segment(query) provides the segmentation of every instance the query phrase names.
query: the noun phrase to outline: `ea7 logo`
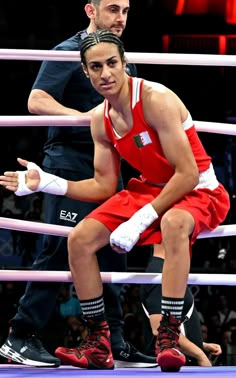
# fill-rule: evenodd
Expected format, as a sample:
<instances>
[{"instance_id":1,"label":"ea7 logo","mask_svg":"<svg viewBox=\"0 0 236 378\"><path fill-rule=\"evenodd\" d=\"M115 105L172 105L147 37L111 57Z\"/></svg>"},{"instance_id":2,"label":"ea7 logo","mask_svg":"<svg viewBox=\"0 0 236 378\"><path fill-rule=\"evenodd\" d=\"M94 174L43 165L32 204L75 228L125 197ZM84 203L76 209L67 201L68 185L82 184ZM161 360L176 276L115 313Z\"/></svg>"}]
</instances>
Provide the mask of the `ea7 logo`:
<instances>
[{"instance_id":1,"label":"ea7 logo","mask_svg":"<svg viewBox=\"0 0 236 378\"><path fill-rule=\"evenodd\" d=\"M66 212L65 210L61 210L60 214L60 218L61 220L65 220L73 223L76 223L76 219L78 215L77 213L71 212Z\"/></svg>"}]
</instances>

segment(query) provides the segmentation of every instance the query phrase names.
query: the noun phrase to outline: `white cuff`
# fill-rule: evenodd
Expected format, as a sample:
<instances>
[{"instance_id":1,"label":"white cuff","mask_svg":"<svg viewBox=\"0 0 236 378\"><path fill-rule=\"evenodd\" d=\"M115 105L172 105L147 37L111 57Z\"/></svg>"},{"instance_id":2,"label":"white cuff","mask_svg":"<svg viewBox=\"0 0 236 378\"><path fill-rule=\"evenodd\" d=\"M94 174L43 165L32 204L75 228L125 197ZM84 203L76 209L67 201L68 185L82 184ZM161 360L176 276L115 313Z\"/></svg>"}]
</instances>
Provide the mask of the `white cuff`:
<instances>
[{"instance_id":1,"label":"white cuff","mask_svg":"<svg viewBox=\"0 0 236 378\"><path fill-rule=\"evenodd\" d=\"M158 219L158 214L150 203L149 203L143 207L139 210L131 217L129 221L130 221L135 224L135 225L138 229L140 233L140 234L144 231L157 219Z\"/></svg>"},{"instance_id":2,"label":"white cuff","mask_svg":"<svg viewBox=\"0 0 236 378\"><path fill-rule=\"evenodd\" d=\"M66 194L68 187L68 181L55 175L41 171L40 174L40 179L41 177L40 183L38 187L38 191L56 195L60 195L62 196Z\"/></svg>"}]
</instances>

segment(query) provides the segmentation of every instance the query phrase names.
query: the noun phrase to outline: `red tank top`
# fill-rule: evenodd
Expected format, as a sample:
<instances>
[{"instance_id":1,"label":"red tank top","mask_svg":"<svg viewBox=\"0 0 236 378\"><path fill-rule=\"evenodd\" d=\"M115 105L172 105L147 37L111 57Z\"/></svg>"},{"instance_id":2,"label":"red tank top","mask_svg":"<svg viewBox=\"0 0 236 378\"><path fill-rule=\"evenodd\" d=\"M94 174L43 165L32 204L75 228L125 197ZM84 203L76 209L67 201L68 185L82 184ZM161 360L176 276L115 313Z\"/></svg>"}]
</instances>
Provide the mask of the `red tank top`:
<instances>
[{"instance_id":1,"label":"red tank top","mask_svg":"<svg viewBox=\"0 0 236 378\"><path fill-rule=\"evenodd\" d=\"M107 135L119 153L128 163L139 171L146 180L156 183L166 183L175 172L165 157L163 153L159 138L158 133L147 124L144 117L142 105L142 91L144 79L130 77L130 105L133 118L133 126L124 137L118 138L115 134L109 115L109 104L107 100L105 100L104 122ZM187 120L182 124L188 137L190 143L200 172L207 170L211 164L211 159L207 154L198 136L191 117L189 113ZM172 148L176 148L174 144Z\"/></svg>"}]
</instances>

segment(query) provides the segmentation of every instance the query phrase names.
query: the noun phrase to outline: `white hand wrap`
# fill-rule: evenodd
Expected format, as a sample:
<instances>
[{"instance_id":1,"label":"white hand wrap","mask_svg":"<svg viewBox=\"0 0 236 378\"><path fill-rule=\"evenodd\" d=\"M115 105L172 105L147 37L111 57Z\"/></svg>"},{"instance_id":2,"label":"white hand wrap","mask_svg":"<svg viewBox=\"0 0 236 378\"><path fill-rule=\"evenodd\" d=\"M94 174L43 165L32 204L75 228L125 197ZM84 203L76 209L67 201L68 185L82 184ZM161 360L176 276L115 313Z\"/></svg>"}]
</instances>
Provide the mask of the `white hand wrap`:
<instances>
[{"instance_id":1,"label":"white hand wrap","mask_svg":"<svg viewBox=\"0 0 236 378\"><path fill-rule=\"evenodd\" d=\"M18 196L22 196L38 192L43 192L51 194L60 195L65 195L67 191L68 187L68 181L55 175L45 172L37 165L35 163L29 162L26 171L18 171L18 190L14 193ZM32 170L31 169L37 170L39 174L40 178L40 182L37 189L33 191L28 188L25 182L26 178L27 171Z\"/></svg>"},{"instance_id":2,"label":"white hand wrap","mask_svg":"<svg viewBox=\"0 0 236 378\"><path fill-rule=\"evenodd\" d=\"M124 250L124 253L130 251L139 239L141 233L147 229L157 218L158 220L158 215L151 204L149 203L136 212L129 220L123 223L115 230L111 233L110 238L110 244L118 247Z\"/></svg>"},{"instance_id":3,"label":"white hand wrap","mask_svg":"<svg viewBox=\"0 0 236 378\"><path fill-rule=\"evenodd\" d=\"M18 188L16 192L15 190L15 195L20 196L22 196L34 193L35 192L37 192L37 190L33 191L28 188L25 182L26 181L26 177L27 171L17 171L18 175Z\"/></svg>"}]
</instances>

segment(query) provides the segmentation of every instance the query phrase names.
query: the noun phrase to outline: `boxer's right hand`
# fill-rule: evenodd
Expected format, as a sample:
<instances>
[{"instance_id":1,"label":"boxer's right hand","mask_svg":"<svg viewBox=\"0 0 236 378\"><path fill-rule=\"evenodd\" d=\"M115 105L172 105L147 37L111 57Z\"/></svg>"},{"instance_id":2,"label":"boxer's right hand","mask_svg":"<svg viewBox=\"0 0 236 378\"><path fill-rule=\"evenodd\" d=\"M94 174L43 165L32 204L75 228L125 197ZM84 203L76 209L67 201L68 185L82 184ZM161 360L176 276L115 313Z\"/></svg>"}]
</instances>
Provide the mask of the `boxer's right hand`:
<instances>
[{"instance_id":1,"label":"boxer's right hand","mask_svg":"<svg viewBox=\"0 0 236 378\"><path fill-rule=\"evenodd\" d=\"M40 182L40 178L39 167L35 164L23 159L17 158L18 162L23 166L28 168L24 171L7 171L3 173L5 174L0 176L0 185L4 186L8 190L15 192L16 195L21 196L34 193L38 191L38 189Z\"/></svg>"}]
</instances>

